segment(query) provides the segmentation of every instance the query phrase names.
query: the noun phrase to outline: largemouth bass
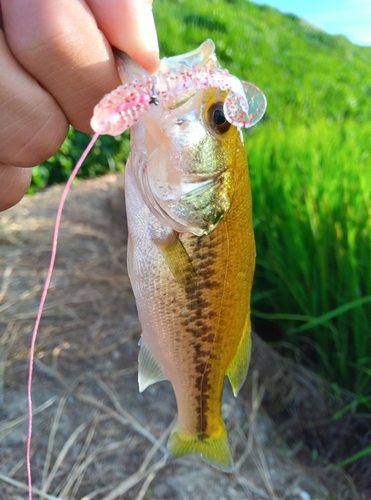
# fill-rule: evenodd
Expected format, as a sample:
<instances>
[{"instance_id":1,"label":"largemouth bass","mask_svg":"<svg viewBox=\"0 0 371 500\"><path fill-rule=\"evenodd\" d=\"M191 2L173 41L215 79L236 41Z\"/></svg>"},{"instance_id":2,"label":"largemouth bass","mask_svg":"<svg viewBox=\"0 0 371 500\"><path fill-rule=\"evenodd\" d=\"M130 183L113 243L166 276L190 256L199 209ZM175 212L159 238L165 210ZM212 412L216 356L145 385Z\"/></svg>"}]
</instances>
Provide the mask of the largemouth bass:
<instances>
[{"instance_id":1,"label":"largemouth bass","mask_svg":"<svg viewBox=\"0 0 371 500\"><path fill-rule=\"evenodd\" d=\"M129 90L133 104L131 113L119 112L127 125L136 122L131 129L131 152L125 172L125 184L128 227L128 270L135 296L142 330L139 357L139 391L160 380L169 379L174 390L178 409L178 421L168 441L169 456L174 457L196 452L206 461L223 471L231 472L233 465L225 424L221 414L221 402L225 375L229 378L235 396L245 380L250 358L250 298L255 262L255 250L250 183L241 126L250 126L261 118L265 109L265 97L254 85L247 89L234 77L225 77L216 58L213 41L208 40L193 52L162 60L158 74L151 77L126 58L120 66L122 81L129 85L104 102L107 109ZM227 111L246 117L236 127ZM197 85L188 84L198 77L204 79ZM172 76L182 74L183 86ZM166 87L166 99L161 101L161 89ZM140 92L143 88L148 89L145 99ZM176 89L171 93L171 78Z\"/></svg>"}]
</instances>

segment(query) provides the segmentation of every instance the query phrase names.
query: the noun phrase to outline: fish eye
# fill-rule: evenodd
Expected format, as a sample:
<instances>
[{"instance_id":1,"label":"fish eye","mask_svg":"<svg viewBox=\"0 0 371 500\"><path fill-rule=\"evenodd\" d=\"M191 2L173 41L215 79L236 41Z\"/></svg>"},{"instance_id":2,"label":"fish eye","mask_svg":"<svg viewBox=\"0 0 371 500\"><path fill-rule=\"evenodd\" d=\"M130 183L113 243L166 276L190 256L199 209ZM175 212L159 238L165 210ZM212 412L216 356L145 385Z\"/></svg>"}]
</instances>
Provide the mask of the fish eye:
<instances>
[{"instance_id":1,"label":"fish eye","mask_svg":"<svg viewBox=\"0 0 371 500\"><path fill-rule=\"evenodd\" d=\"M231 125L226 119L223 109L223 102L217 102L210 107L207 112L207 121L211 129L219 134L223 134L227 132Z\"/></svg>"}]
</instances>

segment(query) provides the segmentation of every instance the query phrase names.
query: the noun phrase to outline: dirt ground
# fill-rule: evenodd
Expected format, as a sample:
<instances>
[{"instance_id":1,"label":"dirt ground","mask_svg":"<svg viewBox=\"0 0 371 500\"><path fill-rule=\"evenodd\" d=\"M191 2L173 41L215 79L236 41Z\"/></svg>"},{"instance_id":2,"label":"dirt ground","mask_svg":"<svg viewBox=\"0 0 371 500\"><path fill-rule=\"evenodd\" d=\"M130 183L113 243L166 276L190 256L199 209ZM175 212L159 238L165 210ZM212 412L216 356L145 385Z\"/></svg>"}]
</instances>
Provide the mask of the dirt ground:
<instances>
[{"instance_id":1,"label":"dirt ground","mask_svg":"<svg viewBox=\"0 0 371 500\"><path fill-rule=\"evenodd\" d=\"M347 475L333 472L322 462L309 464L301 441L288 442L282 429L290 426L291 417L301 408L301 419L312 419L314 406L330 401L321 383L304 371L288 364L256 337L248 381L236 400L227 383L222 408L236 465L233 474L220 473L192 455L167 464L165 445L176 415L176 407L170 383L162 382L139 394L137 380L137 360L140 329L126 268L126 228L123 183L121 176L110 176L91 181L81 182L74 186L68 198L63 216L56 265L37 341L33 388L34 423L32 449L33 499L216 500L355 500L360 498ZM50 255L53 225L62 187L57 186L27 199L0 216L0 500L27 499L25 457L25 445L28 419L26 387L30 338ZM265 409L278 407L288 415L285 423L274 424ZM306 417L305 408L313 408Z\"/></svg>"}]
</instances>

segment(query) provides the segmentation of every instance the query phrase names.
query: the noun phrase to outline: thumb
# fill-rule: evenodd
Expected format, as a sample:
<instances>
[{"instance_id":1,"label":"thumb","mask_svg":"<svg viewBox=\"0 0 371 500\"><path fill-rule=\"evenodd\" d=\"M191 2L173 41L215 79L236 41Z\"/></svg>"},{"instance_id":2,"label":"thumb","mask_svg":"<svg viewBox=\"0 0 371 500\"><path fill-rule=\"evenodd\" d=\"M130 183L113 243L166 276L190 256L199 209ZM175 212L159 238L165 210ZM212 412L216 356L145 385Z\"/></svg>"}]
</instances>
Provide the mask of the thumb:
<instances>
[{"instance_id":1,"label":"thumb","mask_svg":"<svg viewBox=\"0 0 371 500\"><path fill-rule=\"evenodd\" d=\"M157 69L159 64L159 49L156 29L152 11L152 0L86 0L95 17L98 25L111 45L116 47L126 53L137 63L151 73Z\"/></svg>"}]
</instances>

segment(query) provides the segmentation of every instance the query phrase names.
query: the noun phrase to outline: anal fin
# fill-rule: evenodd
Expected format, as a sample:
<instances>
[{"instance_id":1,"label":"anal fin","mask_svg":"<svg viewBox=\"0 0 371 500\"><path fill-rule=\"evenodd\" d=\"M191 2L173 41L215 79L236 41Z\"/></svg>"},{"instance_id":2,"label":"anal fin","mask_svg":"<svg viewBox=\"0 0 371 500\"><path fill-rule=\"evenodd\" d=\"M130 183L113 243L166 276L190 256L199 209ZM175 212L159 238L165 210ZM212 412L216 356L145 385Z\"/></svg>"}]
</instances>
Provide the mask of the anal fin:
<instances>
[{"instance_id":1,"label":"anal fin","mask_svg":"<svg viewBox=\"0 0 371 500\"><path fill-rule=\"evenodd\" d=\"M237 396L245 380L249 365L251 354L251 326L250 315L247 316L242 336L236 353L227 371L227 375L233 390L234 396Z\"/></svg>"},{"instance_id":2,"label":"anal fin","mask_svg":"<svg viewBox=\"0 0 371 500\"><path fill-rule=\"evenodd\" d=\"M149 386L155 383L166 379L160 367L151 352L142 335L140 342L140 348L138 360L139 367L138 368L138 375L139 391L142 392Z\"/></svg>"}]
</instances>

